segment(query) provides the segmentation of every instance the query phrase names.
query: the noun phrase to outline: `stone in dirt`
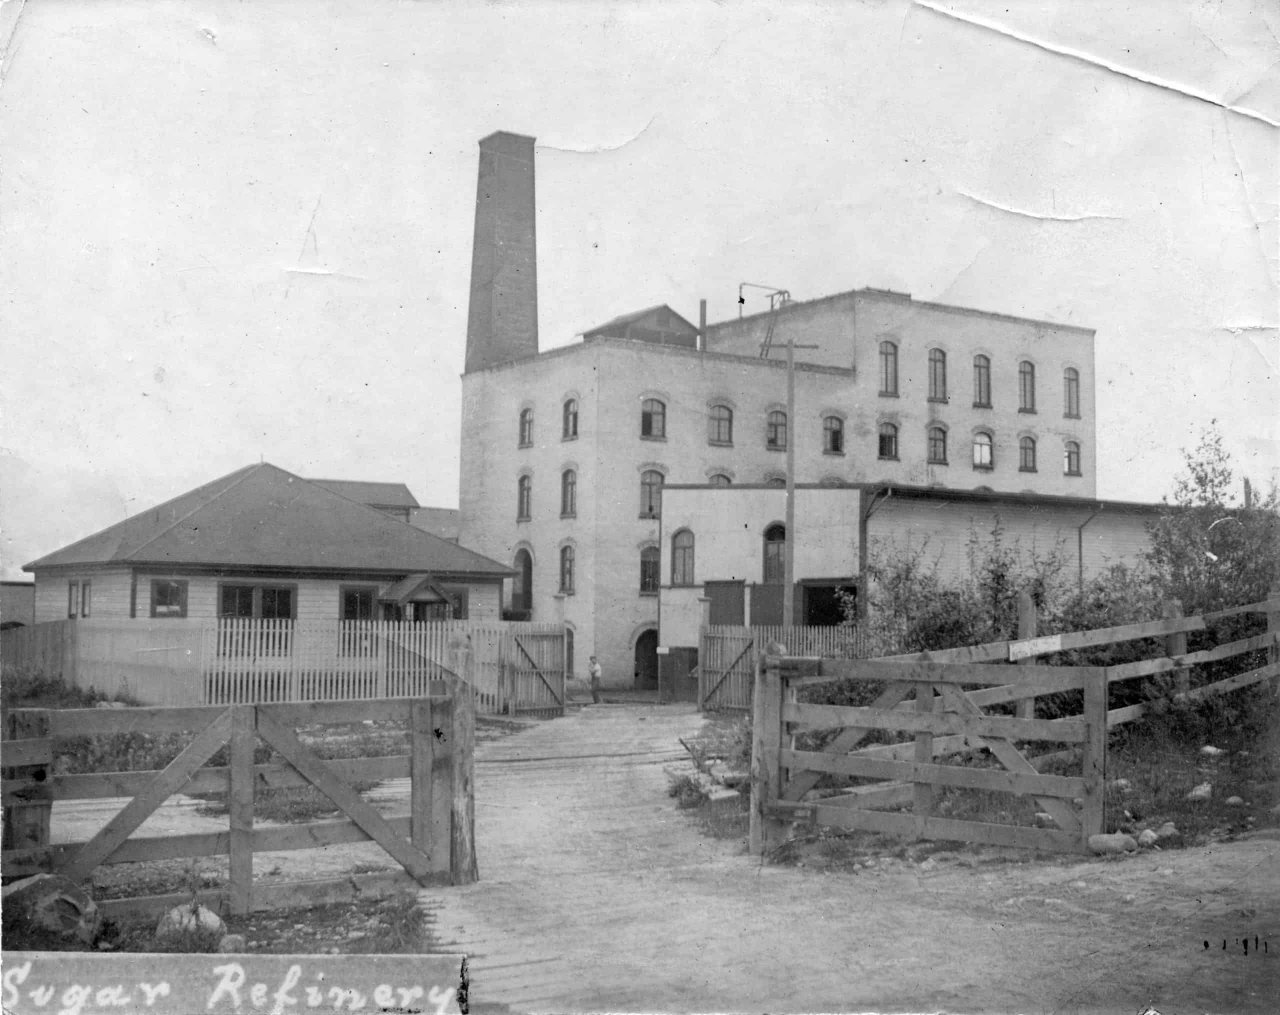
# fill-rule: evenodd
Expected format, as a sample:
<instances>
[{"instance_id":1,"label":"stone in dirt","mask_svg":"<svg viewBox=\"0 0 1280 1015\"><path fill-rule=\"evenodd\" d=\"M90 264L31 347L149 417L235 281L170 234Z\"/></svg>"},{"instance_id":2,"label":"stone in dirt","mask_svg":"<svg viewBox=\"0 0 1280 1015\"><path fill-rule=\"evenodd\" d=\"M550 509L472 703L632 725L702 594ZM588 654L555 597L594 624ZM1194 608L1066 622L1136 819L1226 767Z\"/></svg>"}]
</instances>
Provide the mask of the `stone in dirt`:
<instances>
[{"instance_id":1,"label":"stone in dirt","mask_svg":"<svg viewBox=\"0 0 1280 1015\"><path fill-rule=\"evenodd\" d=\"M1088 843L1090 850L1099 855L1111 855L1132 852L1138 850L1138 844L1132 836L1122 833L1113 833L1089 836Z\"/></svg>"},{"instance_id":2,"label":"stone in dirt","mask_svg":"<svg viewBox=\"0 0 1280 1015\"><path fill-rule=\"evenodd\" d=\"M1048 828L1057 827L1056 821L1051 815L1045 812L1036 812L1034 818L1035 823L1037 827Z\"/></svg>"},{"instance_id":3,"label":"stone in dirt","mask_svg":"<svg viewBox=\"0 0 1280 1015\"><path fill-rule=\"evenodd\" d=\"M1212 795L1212 785L1206 782L1198 785L1186 794L1186 799L1190 801L1205 801L1210 799Z\"/></svg>"},{"instance_id":4,"label":"stone in dirt","mask_svg":"<svg viewBox=\"0 0 1280 1015\"><path fill-rule=\"evenodd\" d=\"M1164 822L1156 832L1160 839L1176 838L1180 836L1180 832L1173 822Z\"/></svg>"},{"instance_id":5,"label":"stone in dirt","mask_svg":"<svg viewBox=\"0 0 1280 1015\"><path fill-rule=\"evenodd\" d=\"M1116 791L1123 793L1127 793L1131 791L1131 782L1126 779L1120 778L1113 781L1112 786Z\"/></svg>"},{"instance_id":6,"label":"stone in dirt","mask_svg":"<svg viewBox=\"0 0 1280 1015\"><path fill-rule=\"evenodd\" d=\"M1155 845L1161 837L1158 833L1150 829L1144 829L1139 834L1137 838L1138 844L1143 847L1150 847Z\"/></svg>"},{"instance_id":7,"label":"stone in dirt","mask_svg":"<svg viewBox=\"0 0 1280 1015\"><path fill-rule=\"evenodd\" d=\"M225 925L217 914L205 907L194 904L183 904L172 909L163 915L157 924L155 935L158 941L165 943L187 940L192 943L200 943L206 940L219 939L225 934Z\"/></svg>"},{"instance_id":8,"label":"stone in dirt","mask_svg":"<svg viewBox=\"0 0 1280 1015\"><path fill-rule=\"evenodd\" d=\"M1233 795L1225 800L1225 805L1230 806L1240 806L1244 805L1244 801L1241 797Z\"/></svg>"},{"instance_id":9,"label":"stone in dirt","mask_svg":"<svg viewBox=\"0 0 1280 1015\"><path fill-rule=\"evenodd\" d=\"M76 884L63 876L51 874L38 874L4 886L0 901L8 914L16 914L18 928L26 927L52 934L64 939L77 939L86 944L92 943L100 927L100 914L92 898Z\"/></svg>"},{"instance_id":10,"label":"stone in dirt","mask_svg":"<svg viewBox=\"0 0 1280 1015\"><path fill-rule=\"evenodd\" d=\"M1200 753L1206 757L1215 758L1225 753L1225 751L1214 746L1210 745L1206 745L1201 748Z\"/></svg>"},{"instance_id":11,"label":"stone in dirt","mask_svg":"<svg viewBox=\"0 0 1280 1015\"><path fill-rule=\"evenodd\" d=\"M227 934L223 936L218 945L218 953L242 953L247 949L246 940L244 935L236 934Z\"/></svg>"}]
</instances>

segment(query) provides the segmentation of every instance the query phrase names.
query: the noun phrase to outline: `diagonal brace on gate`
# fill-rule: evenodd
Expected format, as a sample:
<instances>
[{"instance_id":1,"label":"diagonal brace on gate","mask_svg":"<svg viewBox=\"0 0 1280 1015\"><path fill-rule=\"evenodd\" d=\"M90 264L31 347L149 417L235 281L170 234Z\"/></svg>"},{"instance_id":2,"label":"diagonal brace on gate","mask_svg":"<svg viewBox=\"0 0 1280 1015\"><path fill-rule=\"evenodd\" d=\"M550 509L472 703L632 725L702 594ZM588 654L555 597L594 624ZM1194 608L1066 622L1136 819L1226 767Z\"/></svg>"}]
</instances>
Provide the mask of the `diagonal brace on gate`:
<instances>
[{"instance_id":1,"label":"diagonal brace on gate","mask_svg":"<svg viewBox=\"0 0 1280 1015\"><path fill-rule=\"evenodd\" d=\"M272 717L266 709L259 709L257 723L258 735L281 754L298 772L324 794L415 878L422 884L431 876L431 862L428 856L398 834L384 818L350 786L334 775L321 758L299 741L294 732Z\"/></svg>"},{"instance_id":2,"label":"diagonal brace on gate","mask_svg":"<svg viewBox=\"0 0 1280 1015\"><path fill-rule=\"evenodd\" d=\"M161 771L142 793L135 797L73 856L61 873L73 881L82 881L96 867L112 855L129 837L166 799L179 790L204 763L229 740L232 732L232 712L228 709L219 713L166 768Z\"/></svg>"},{"instance_id":3,"label":"diagonal brace on gate","mask_svg":"<svg viewBox=\"0 0 1280 1015\"><path fill-rule=\"evenodd\" d=\"M1037 775L1038 771L1011 741L993 738L973 737L973 747L986 747L997 760L1008 770L1015 773ZM1035 796L1036 802L1045 813L1049 814L1063 831L1077 834L1082 827L1079 818L1070 804L1058 798ZM939 685L945 707L961 714L976 716L984 715L980 707L972 701L964 691L953 685Z\"/></svg>"},{"instance_id":4,"label":"diagonal brace on gate","mask_svg":"<svg viewBox=\"0 0 1280 1015\"><path fill-rule=\"evenodd\" d=\"M723 671L716 682L702 698L699 704L699 708L703 708L725 681L732 673L734 668L752 649L754 645L754 639L748 641L743 649L739 654Z\"/></svg>"}]
</instances>

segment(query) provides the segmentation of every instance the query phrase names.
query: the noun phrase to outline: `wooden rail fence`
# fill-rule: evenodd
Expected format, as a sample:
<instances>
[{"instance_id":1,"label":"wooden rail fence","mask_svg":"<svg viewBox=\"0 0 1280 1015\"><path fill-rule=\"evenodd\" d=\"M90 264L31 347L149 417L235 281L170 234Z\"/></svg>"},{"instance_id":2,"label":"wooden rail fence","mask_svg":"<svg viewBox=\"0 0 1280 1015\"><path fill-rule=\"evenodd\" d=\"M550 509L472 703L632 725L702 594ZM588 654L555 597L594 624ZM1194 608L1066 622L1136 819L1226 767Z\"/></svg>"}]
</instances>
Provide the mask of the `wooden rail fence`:
<instances>
[{"instance_id":1,"label":"wooden rail fence","mask_svg":"<svg viewBox=\"0 0 1280 1015\"><path fill-rule=\"evenodd\" d=\"M1108 709L1109 688L1116 683L1167 674L1175 679L1175 698L1191 702L1268 681L1280 686L1280 593L1266 601L1194 617L1170 616L1143 623L872 660L840 660L788 655L780 643L772 644L757 668L754 696L750 849L761 855L782 842L791 821L888 833L904 837L945 839L1067 851L1085 851L1089 836L1104 830L1103 795L1108 729L1143 717L1156 705L1149 701ZM1057 827L1045 828L967 821L941 816L932 808L938 789L948 786L1032 796ZM1037 657L1146 638L1163 640L1164 656L1104 667L1036 664ZM1185 635L1231 616L1266 613L1267 632L1187 653ZM865 682L881 689L867 707L800 703L797 692L803 686L837 681ZM1266 663L1193 688L1187 673L1194 667L1266 650ZM1083 691L1083 712L1066 718L1036 718L1036 698L1071 690ZM814 798L812 792L826 774L873 780L831 796ZM945 762L946 757L984 748L1003 768L975 768ZM797 750L796 735L817 730L838 731L822 750ZM875 729L911 736L904 742L859 747ZM1049 776L1039 770L1051 762L1080 764L1079 776ZM1047 741L1069 744L1068 748L1032 756L1020 745ZM1016 715L993 714L983 710L1013 703ZM882 810L910 805L910 814Z\"/></svg>"},{"instance_id":2,"label":"wooden rail fence","mask_svg":"<svg viewBox=\"0 0 1280 1015\"><path fill-rule=\"evenodd\" d=\"M428 696L354 702L67 710L19 709L8 714L0 755L5 813L2 867L5 877L47 871L83 881L98 865L229 855L229 878L225 890L199 892L202 903L234 913L375 897L434 883L465 883L476 880L473 779L474 693L464 681L434 683ZM190 742L164 770L57 775L52 767L58 738L123 733L192 733ZM403 867L403 872L352 875L337 879L265 884L253 881L254 853L314 848L374 840ZM295 732L297 727L397 720L408 728L409 754L324 761ZM134 832L165 800L177 793L226 795L229 827L227 832L138 837ZM259 789L313 785L338 808L345 818L255 829L254 802ZM115 817L86 842L50 844L52 802L131 797ZM386 819L351 786L352 782L409 777L410 815ZM152 914L191 900L190 892L99 901L107 916ZM260 739L283 760L254 764L254 744ZM207 761L228 744L228 765L208 766Z\"/></svg>"}]
</instances>

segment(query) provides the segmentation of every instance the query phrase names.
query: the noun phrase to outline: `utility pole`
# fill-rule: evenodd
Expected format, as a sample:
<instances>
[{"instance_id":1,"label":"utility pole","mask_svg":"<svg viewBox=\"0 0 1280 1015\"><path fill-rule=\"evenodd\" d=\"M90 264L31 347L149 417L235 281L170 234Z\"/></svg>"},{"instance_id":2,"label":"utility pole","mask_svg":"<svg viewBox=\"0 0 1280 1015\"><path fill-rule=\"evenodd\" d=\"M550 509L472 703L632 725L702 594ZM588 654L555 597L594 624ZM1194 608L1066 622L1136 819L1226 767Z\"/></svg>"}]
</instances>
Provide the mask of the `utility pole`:
<instances>
[{"instance_id":1,"label":"utility pole","mask_svg":"<svg viewBox=\"0 0 1280 1015\"><path fill-rule=\"evenodd\" d=\"M787 339L787 433L786 456L786 496L785 519L783 612L782 627L786 630L793 626L794 612L795 492L795 440L798 432L795 423L794 349L817 349L818 345L797 345L792 337Z\"/></svg>"},{"instance_id":2,"label":"utility pole","mask_svg":"<svg viewBox=\"0 0 1280 1015\"><path fill-rule=\"evenodd\" d=\"M795 492L795 440L797 432L795 418L794 349L818 349L817 344L796 344L793 337L787 339L786 474L786 500L784 526L784 558L782 627L789 630L793 625L794 602ZM757 288L768 290L770 305L769 317L760 353L761 358L768 359L773 341L778 311L787 305L791 298L788 290L752 283L740 283L738 296L739 316L745 303L744 288Z\"/></svg>"}]
</instances>

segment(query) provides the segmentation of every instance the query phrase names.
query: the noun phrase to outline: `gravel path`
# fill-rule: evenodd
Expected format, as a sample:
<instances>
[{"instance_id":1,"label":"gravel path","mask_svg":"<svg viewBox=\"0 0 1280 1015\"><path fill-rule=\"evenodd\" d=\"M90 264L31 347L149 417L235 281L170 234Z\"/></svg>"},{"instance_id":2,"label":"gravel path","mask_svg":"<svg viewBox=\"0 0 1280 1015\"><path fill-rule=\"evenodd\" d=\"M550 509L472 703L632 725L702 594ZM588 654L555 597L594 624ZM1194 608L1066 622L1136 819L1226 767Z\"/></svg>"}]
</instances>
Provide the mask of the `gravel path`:
<instances>
[{"instance_id":1,"label":"gravel path","mask_svg":"<svg viewBox=\"0 0 1280 1015\"><path fill-rule=\"evenodd\" d=\"M740 843L705 839L667 795L663 764L683 757L677 738L695 733L702 721L690 708L678 706L594 706L477 748L477 836L481 881L468 887L429 893L441 945L472 955L473 1002L525 1011L1140 1011L1151 1003L1163 1013L1273 1011L1280 992L1280 843L1266 839L1110 861L954 862L928 869L893 860L857 875L760 865L744 854ZM1244 956L1238 940L1246 934L1269 944Z\"/></svg>"}]
</instances>

